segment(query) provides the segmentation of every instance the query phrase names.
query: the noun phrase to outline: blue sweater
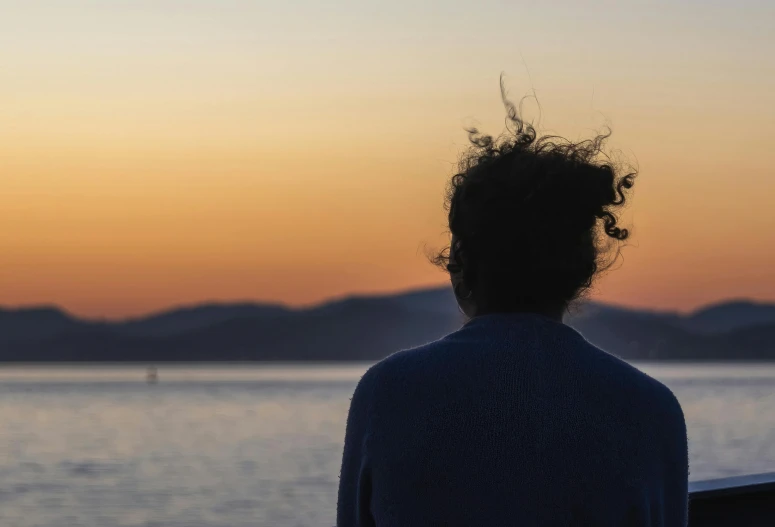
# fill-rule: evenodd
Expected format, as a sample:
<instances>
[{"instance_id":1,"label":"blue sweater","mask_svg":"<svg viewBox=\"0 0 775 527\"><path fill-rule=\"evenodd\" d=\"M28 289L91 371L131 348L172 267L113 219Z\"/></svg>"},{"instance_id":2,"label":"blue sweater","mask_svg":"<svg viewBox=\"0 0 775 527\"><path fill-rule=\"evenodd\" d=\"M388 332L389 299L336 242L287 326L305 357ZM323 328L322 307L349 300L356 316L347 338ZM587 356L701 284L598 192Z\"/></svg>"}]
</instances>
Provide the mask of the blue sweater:
<instances>
[{"instance_id":1,"label":"blue sweater","mask_svg":"<svg viewBox=\"0 0 775 527\"><path fill-rule=\"evenodd\" d=\"M667 387L586 341L573 328L537 315L507 314L477 317L451 335L422 347L396 353L369 369L355 389L348 419L340 480L337 527L489 526L684 526L687 522L687 491L688 469L686 428L680 405Z\"/></svg>"}]
</instances>

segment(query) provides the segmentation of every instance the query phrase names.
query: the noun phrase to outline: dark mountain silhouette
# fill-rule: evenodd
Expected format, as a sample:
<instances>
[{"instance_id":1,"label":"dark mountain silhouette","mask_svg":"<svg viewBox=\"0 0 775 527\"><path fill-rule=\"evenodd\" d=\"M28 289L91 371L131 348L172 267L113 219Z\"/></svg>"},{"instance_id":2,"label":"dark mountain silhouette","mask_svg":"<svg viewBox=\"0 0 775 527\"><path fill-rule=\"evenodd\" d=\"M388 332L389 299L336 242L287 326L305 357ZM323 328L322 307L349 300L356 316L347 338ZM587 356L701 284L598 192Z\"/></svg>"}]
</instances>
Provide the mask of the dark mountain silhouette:
<instances>
[{"instance_id":1,"label":"dark mountain silhouette","mask_svg":"<svg viewBox=\"0 0 775 527\"><path fill-rule=\"evenodd\" d=\"M38 339L50 337L85 324L54 307L38 307L36 308L10 309L0 308L0 342L18 339Z\"/></svg>"},{"instance_id":2,"label":"dark mountain silhouette","mask_svg":"<svg viewBox=\"0 0 775 527\"><path fill-rule=\"evenodd\" d=\"M695 332L709 334L721 333L753 326L775 323L775 304L756 303L750 301L738 300L712 305L699 310L684 319L682 327Z\"/></svg>"},{"instance_id":3,"label":"dark mountain silhouette","mask_svg":"<svg viewBox=\"0 0 775 527\"><path fill-rule=\"evenodd\" d=\"M131 320L116 322L80 320L54 308L0 310L0 361L209 361L292 360L324 361L337 360L377 360L397 350L434 340L460 327L462 319L449 288L437 288L394 295L350 297L303 309L293 309L271 304L211 304L175 309ZM737 301L713 306L687 315L670 312L646 311L591 302L574 311L566 321L593 343L627 360L775 360L775 305Z\"/></svg>"},{"instance_id":4,"label":"dark mountain silhouette","mask_svg":"<svg viewBox=\"0 0 775 527\"><path fill-rule=\"evenodd\" d=\"M207 304L180 308L126 321L114 326L123 334L137 336L169 336L200 329L228 320L240 318L271 318L289 313L288 309L278 305L249 303L241 303L237 304Z\"/></svg>"}]
</instances>

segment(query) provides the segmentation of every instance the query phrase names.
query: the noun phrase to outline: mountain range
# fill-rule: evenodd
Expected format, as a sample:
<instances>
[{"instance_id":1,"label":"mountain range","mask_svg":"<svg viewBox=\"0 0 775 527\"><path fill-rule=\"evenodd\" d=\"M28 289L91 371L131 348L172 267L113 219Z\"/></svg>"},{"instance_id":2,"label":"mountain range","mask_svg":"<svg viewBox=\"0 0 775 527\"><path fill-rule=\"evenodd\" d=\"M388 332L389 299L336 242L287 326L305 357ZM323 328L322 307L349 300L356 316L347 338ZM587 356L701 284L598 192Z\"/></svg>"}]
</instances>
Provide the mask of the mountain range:
<instances>
[{"instance_id":1,"label":"mountain range","mask_svg":"<svg viewBox=\"0 0 775 527\"><path fill-rule=\"evenodd\" d=\"M208 304L174 309L138 318L114 322L80 319L54 307L0 309L0 361L48 362L71 361L295 361L378 360L397 350L434 340L460 327L463 321L449 288L436 288L392 295L351 297L306 308L290 308L280 305L256 303ZM573 309L565 321L596 345L627 360L775 360L775 304L732 301L713 305L688 314L662 311L646 311L590 302Z\"/></svg>"}]
</instances>

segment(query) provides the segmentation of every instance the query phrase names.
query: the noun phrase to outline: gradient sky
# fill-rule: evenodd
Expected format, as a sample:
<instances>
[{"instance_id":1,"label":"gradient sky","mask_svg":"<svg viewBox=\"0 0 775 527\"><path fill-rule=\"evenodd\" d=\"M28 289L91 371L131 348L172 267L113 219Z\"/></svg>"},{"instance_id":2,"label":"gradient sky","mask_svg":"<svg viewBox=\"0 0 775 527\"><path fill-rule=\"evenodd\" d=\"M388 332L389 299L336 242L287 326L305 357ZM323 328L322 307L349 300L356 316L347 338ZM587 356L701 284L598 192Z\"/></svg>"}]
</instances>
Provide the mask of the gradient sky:
<instances>
[{"instance_id":1,"label":"gradient sky","mask_svg":"<svg viewBox=\"0 0 775 527\"><path fill-rule=\"evenodd\" d=\"M0 1L0 305L56 304L82 316L117 317L206 300L256 299L304 304L353 292L387 291L443 283L445 277L424 260L425 249L444 242L443 188L466 137L462 127L476 123L491 133L503 130L497 79L503 70L514 99L535 90L541 103L541 129L578 139L607 123L615 130L611 144L639 166L641 174L628 218L634 222L634 237L617 270L598 282L597 298L635 306L684 309L731 296L775 300L775 3L768 1L597 2L344 0L275 2L222 0ZM527 104L527 118L538 119L537 107Z\"/></svg>"}]
</instances>

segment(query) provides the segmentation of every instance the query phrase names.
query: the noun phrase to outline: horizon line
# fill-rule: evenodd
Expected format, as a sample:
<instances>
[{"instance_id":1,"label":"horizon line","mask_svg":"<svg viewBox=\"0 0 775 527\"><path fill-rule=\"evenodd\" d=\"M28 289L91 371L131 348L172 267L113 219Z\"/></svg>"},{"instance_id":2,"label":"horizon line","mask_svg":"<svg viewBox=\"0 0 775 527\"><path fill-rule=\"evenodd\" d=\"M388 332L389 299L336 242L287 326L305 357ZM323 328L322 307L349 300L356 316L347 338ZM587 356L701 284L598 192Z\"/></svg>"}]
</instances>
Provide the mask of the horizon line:
<instances>
[{"instance_id":1,"label":"horizon line","mask_svg":"<svg viewBox=\"0 0 775 527\"><path fill-rule=\"evenodd\" d=\"M302 311L352 299L369 298L387 298L446 289L450 286L440 284L399 289L389 292L371 292L365 291L344 293L311 302L292 305L281 301L253 299L238 299L224 300L208 299L187 303L173 304L139 314L114 317L104 316L84 316L76 314L65 307L54 303L21 304L13 305L0 304L0 311L18 311L55 310L70 318L82 321L100 323L117 323L137 321L179 311L207 307L254 306L276 307L290 311ZM591 297L577 300L576 305L595 303L619 309L664 314L687 315L713 307L726 304L743 303L758 305L775 305L775 300L760 300L744 297L732 297L722 298L684 310L643 307L617 302L601 301Z\"/></svg>"}]
</instances>

